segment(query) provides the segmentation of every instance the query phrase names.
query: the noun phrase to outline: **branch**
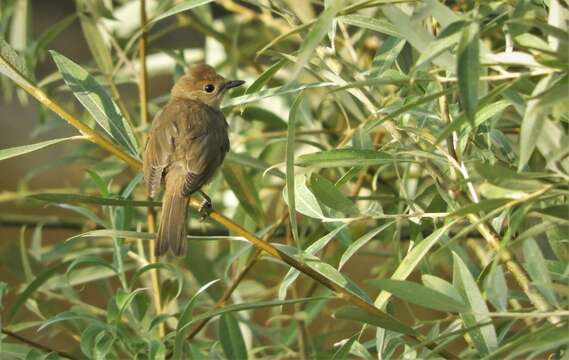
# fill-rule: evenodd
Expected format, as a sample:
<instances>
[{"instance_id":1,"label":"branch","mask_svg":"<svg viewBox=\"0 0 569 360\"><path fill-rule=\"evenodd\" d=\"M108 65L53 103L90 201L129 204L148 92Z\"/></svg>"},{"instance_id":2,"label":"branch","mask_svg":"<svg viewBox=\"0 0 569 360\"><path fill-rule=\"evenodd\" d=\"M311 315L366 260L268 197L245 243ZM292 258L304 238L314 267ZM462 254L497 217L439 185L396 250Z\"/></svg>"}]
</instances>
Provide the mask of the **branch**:
<instances>
[{"instance_id":1,"label":"branch","mask_svg":"<svg viewBox=\"0 0 569 360\"><path fill-rule=\"evenodd\" d=\"M9 337L13 338L34 348L41 350L48 353L57 353L60 357L72 360L78 359L70 354L63 351L59 351L48 347L44 345L24 337L6 329L2 329L2 333Z\"/></svg>"}]
</instances>

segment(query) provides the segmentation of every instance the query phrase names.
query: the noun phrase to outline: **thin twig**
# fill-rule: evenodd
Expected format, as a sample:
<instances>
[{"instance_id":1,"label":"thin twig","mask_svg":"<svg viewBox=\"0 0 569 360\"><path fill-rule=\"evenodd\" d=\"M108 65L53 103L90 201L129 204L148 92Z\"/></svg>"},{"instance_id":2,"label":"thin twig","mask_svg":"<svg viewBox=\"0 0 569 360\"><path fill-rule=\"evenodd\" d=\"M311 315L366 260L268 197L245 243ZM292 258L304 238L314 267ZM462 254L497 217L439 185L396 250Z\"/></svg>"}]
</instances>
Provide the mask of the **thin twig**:
<instances>
[{"instance_id":1,"label":"thin twig","mask_svg":"<svg viewBox=\"0 0 569 360\"><path fill-rule=\"evenodd\" d=\"M139 56L140 64L139 83L140 115L140 122L142 126L148 123L148 98L147 79L148 81L146 62L146 52L147 36L146 25L147 21L146 8L146 0L140 0L140 27L141 35L139 41ZM153 301L156 315L160 315L162 311L159 276L157 268L150 271L152 287ZM148 231L152 233L156 233L156 216L153 208L147 208L147 219ZM152 264L157 262L154 250L155 246L155 240L151 239L148 244L148 252L149 262ZM158 327L158 331L161 338L165 336L165 329L164 324L162 321Z\"/></svg>"},{"instance_id":2,"label":"thin twig","mask_svg":"<svg viewBox=\"0 0 569 360\"><path fill-rule=\"evenodd\" d=\"M147 33L145 28L147 20L146 11L146 0L140 0L140 28L141 34L139 42L139 53L140 67L139 90L141 121L141 125L144 125L148 123L148 108L147 99L148 95L147 84L146 53Z\"/></svg>"},{"instance_id":3,"label":"thin twig","mask_svg":"<svg viewBox=\"0 0 569 360\"><path fill-rule=\"evenodd\" d=\"M153 301L155 309L156 314L158 315L162 313L162 307L160 289L160 285L158 269L152 269L150 272L152 287ZM148 228L149 232L154 233L156 232L156 215L154 209L148 207L147 214L147 218ZM148 243L148 248L149 262L152 264L158 262L154 252L155 244L155 240L151 239ZM164 322L160 322L158 328L159 334L161 337L165 336L165 329Z\"/></svg>"},{"instance_id":4,"label":"thin twig","mask_svg":"<svg viewBox=\"0 0 569 360\"><path fill-rule=\"evenodd\" d=\"M13 338L34 348L41 350L48 353L57 353L60 357L70 359L72 360L79 359L74 356L66 352L50 348L49 347L39 343L17 334L11 331L6 329L2 329L2 333L9 337Z\"/></svg>"}]
</instances>

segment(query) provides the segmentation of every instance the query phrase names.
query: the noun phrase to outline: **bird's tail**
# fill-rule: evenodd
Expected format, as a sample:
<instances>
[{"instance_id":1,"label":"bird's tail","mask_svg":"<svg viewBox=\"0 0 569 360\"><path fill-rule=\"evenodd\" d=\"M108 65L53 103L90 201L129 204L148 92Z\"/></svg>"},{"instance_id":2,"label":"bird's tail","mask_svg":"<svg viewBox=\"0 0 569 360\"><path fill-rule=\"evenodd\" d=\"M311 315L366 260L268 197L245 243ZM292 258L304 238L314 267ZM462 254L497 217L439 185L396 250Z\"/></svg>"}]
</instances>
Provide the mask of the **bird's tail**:
<instances>
[{"instance_id":1,"label":"bird's tail","mask_svg":"<svg viewBox=\"0 0 569 360\"><path fill-rule=\"evenodd\" d=\"M182 195L180 184L184 179L177 176L167 176L162 208L161 219L158 231L155 249L155 256L163 256L170 248L173 254L177 256L183 256L186 251L186 219L188 202L188 198Z\"/></svg>"}]
</instances>

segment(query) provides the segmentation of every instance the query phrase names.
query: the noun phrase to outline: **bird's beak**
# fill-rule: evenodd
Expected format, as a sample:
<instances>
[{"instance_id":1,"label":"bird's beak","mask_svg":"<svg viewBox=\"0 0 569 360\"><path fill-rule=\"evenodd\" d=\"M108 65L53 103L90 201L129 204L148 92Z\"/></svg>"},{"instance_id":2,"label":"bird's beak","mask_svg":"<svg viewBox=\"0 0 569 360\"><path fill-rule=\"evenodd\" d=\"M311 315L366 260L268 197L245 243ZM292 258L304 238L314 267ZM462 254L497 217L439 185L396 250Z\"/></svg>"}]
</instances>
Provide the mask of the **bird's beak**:
<instances>
[{"instance_id":1,"label":"bird's beak","mask_svg":"<svg viewBox=\"0 0 569 360\"><path fill-rule=\"evenodd\" d=\"M224 89L229 89L237 87L245 83L245 81L239 80L231 80L224 83Z\"/></svg>"}]
</instances>

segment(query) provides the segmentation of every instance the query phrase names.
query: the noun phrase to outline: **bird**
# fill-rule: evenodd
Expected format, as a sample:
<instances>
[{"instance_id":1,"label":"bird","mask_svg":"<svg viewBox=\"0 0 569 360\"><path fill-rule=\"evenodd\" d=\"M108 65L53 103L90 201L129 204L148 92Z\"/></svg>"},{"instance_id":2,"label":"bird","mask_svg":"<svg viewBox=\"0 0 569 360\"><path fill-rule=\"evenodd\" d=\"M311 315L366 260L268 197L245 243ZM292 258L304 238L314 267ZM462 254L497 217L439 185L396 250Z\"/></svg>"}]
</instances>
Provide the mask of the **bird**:
<instances>
[{"instance_id":1,"label":"bird","mask_svg":"<svg viewBox=\"0 0 569 360\"><path fill-rule=\"evenodd\" d=\"M189 67L186 73L177 80L171 90L169 101L157 114L152 122L143 156L143 170L148 194L152 199L159 193L163 184L164 190L160 220L154 251L156 256L162 256L170 250L175 256L183 256L186 252L186 218L189 197L197 191L205 198L202 207L211 207L211 199L200 189L211 179L223 162L226 154L230 148L228 132L228 124L220 108L220 103L228 90L244 84L242 80L227 80L216 72L214 68L206 64L196 64Z\"/></svg>"}]
</instances>

